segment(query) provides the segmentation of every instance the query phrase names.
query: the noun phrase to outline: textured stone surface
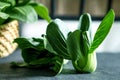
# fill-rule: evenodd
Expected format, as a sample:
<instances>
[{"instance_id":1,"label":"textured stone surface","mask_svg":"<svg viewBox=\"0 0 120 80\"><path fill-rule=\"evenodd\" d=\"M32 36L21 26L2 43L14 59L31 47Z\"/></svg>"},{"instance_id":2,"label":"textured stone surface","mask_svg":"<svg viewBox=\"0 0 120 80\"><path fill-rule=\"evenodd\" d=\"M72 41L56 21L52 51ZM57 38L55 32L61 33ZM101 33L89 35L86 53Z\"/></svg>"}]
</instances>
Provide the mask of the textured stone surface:
<instances>
[{"instance_id":1,"label":"textured stone surface","mask_svg":"<svg viewBox=\"0 0 120 80\"><path fill-rule=\"evenodd\" d=\"M9 56L5 58L0 59L0 80L119 80L120 78L120 63L119 65L120 59L120 54L105 53L103 54L97 54L98 64L97 70L93 73L89 74L80 74L76 73L73 67L72 66L71 62L70 62L66 65L65 65L63 70L61 74L56 76L55 77L53 72L48 70L34 69L17 68L11 68L10 62L13 61L22 61L21 54L20 55L20 51L19 49L15 51L14 54L12 54Z\"/></svg>"}]
</instances>

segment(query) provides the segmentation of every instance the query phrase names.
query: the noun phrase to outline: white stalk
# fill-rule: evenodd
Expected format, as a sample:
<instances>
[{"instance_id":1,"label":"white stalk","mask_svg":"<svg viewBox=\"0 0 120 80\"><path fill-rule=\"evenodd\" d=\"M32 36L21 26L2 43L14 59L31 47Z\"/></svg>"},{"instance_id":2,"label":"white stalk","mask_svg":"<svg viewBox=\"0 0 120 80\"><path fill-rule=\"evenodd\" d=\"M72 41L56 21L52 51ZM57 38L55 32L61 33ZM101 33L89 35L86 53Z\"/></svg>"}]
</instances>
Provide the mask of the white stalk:
<instances>
[{"instance_id":1,"label":"white stalk","mask_svg":"<svg viewBox=\"0 0 120 80\"><path fill-rule=\"evenodd\" d=\"M83 60L83 63L82 60L80 61L73 62L73 64L76 70L77 71L81 73L91 73L91 72L94 72L96 70L96 67L97 67L97 58L96 58L96 52L93 52L92 54L88 54L87 58L86 58L86 62L85 62L85 59ZM84 67L81 67L79 64L85 64ZM77 63L76 62L77 62ZM86 63L86 64L85 63Z\"/></svg>"}]
</instances>

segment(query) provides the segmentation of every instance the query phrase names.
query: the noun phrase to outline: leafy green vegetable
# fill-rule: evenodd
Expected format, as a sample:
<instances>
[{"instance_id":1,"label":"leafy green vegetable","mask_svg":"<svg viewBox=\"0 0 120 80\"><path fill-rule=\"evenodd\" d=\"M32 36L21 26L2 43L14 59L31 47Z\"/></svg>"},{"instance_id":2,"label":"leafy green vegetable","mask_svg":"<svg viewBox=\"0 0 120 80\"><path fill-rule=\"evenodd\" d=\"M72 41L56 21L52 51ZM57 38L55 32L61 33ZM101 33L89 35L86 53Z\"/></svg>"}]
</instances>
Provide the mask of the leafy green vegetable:
<instances>
[{"instance_id":1,"label":"leafy green vegetable","mask_svg":"<svg viewBox=\"0 0 120 80\"><path fill-rule=\"evenodd\" d=\"M88 14L83 14L80 18L80 25L79 29L74 31L75 32L71 32L68 37L67 42L68 53L72 54L71 55L73 65L78 72L94 72L96 69L97 65L96 52L96 48L100 45L107 35L110 30L111 27L114 21L114 16L115 18L114 11L112 10L110 10L101 23L98 29L97 30L93 40L92 40L90 28L90 21L91 23L90 15ZM87 21L86 23L84 22Z\"/></svg>"},{"instance_id":2,"label":"leafy green vegetable","mask_svg":"<svg viewBox=\"0 0 120 80\"><path fill-rule=\"evenodd\" d=\"M51 18L50 17L47 9L46 6L43 5L39 3L33 2L30 1L32 0L0 0L0 14L1 12L0 19L0 23L1 25L8 22L9 21L14 19L19 20L23 22L33 22L38 20L38 15L43 18L49 22L51 21ZM7 15L7 19L6 17Z\"/></svg>"},{"instance_id":3,"label":"leafy green vegetable","mask_svg":"<svg viewBox=\"0 0 120 80\"><path fill-rule=\"evenodd\" d=\"M87 41L83 41L85 40L83 36L82 38L82 31L78 30L75 31L69 35L68 40L67 38L67 43L68 51L71 55L72 61L74 67L77 71L82 73L85 72L91 72L95 71L96 67L96 63L97 65L96 60L97 62L96 58L96 54L95 53L91 54L88 54L88 50L90 45L89 45ZM81 44L82 43L84 44Z\"/></svg>"},{"instance_id":4,"label":"leafy green vegetable","mask_svg":"<svg viewBox=\"0 0 120 80\"><path fill-rule=\"evenodd\" d=\"M49 23L46 30L46 35L43 35L43 39L39 38L25 39L27 38L18 38L13 41L16 42L21 49L22 51L22 56L24 60L24 62L22 63L18 63L12 62L13 66L19 67L34 68L44 68L51 69L57 74L59 74L62 70L64 64L64 60L67 59L67 60L71 60L73 65L77 72L84 73L88 72L90 73L95 71L97 66L96 50L106 37L109 32L112 25L113 24L115 15L113 10L111 9L107 14L99 26L94 36L92 33L91 28L91 18L90 14L84 14L80 16L79 22L78 29L72 32L70 32L64 24L64 22L59 19L56 19L52 21L49 16L47 10L43 11L43 14L46 13L44 16L41 16L49 22ZM34 5L34 7L35 9L35 4L34 4L33 3L29 5ZM39 11L38 12L39 14Z\"/></svg>"},{"instance_id":5,"label":"leafy green vegetable","mask_svg":"<svg viewBox=\"0 0 120 80\"><path fill-rule=\"evenodd\" d=\"M34 9L34 8L29 5L25 5L27 6L17 7L13 8L15 9L11 9L13 10L9 12L10 18L16 19L21 21L28 22L33 22L37 20L38 18L37 14Z\"/></svg>"},{"instance_id":6,"label":"leafy green vegetable","mask_svg":"<svg viewBox=\"0 0 120 80\"><path fill-rule=\"evenodd\" d=\"M24 60L24 62L22 63L18 63L12 62L11 64L15 67L20 67L35 68L45 68L49 69L48 68L53 70L56 74L59 74L61 72L63 64L63 58L55 55L44 48L44 43L43 39L37 38L28 39L24 38L18 38L13 41L16 42L21 50L22 50L22 56Z\"/></svg>"},{"instance_id":7,"label":"leafy green vegetable","mask_svg":"<svg viewBox=\"0 0 120 80\"><path fill-rule=\"evenodd\" d=\"M47 26L46 35L46 37L49 43L52 47L55 52L62 57L66 59L70 59L70 57L67 51L67 49L66 40L64 35L66 35L68 34L64 34L63 36L63 33L67 33L65 32L61 33L63 32L60 31L60 27L64 28L62 27L66 27L63 25L61 26L61 22L62 24L64 23L60 20L57 19L53 21ZM49 48L48 50L50 50Z\"/></svg>"},{"instance_id":8,"label":"leafy green vegetable","mask_svg":"<svg viewBox=\"0 0 120 80\"><path fill-rule=\"evenodd\" d=\"M51 18L50 18L48 10L43 4L31 3L31 4L34 8L39 16L48 21L49 23L51 20Z\"/></svg>"}]
</instances>

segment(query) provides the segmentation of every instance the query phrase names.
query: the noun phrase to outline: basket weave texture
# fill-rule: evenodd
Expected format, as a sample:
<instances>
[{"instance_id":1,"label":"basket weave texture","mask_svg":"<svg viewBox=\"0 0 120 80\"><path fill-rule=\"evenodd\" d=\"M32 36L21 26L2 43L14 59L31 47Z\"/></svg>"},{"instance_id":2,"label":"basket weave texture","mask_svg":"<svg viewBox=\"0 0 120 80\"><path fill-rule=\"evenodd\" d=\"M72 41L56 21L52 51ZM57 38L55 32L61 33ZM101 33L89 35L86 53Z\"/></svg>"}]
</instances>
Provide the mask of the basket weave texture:
<instances>
[{"instance_id":1,"label":"basket weave texture","mask_svg":"<svg viewBox=\"0 0 120 80\"><path fill-rule=\"evenodd\" d=\"M17 20L14 20L10 22L2 25L0 25L0 58L5 57L6 57L12 53L13 53L13 51L17 48L17 44L12 42L14 41L14 39L19 37L18 26L19 25Z\"/></svg>"}]
</instances>

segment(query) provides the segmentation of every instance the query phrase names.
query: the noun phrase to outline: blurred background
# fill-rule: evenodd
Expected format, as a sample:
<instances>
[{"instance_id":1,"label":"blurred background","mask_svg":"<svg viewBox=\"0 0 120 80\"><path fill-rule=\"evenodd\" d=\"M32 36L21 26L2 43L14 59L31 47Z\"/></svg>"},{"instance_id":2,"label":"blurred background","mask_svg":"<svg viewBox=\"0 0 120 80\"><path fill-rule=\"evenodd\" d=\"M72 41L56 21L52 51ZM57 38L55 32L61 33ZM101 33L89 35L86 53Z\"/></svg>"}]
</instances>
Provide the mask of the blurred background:
<instances>
[{"instance_id":1,"label":"blurred background","mask_svg":"<svg viewBox=\"0 0 120 80\"><path fill-rule=\"evenodd\" d=\"M114 10L116 14L116 20L119 19L120 19L120 8L118 7L120 7L119 3L120 5L120 0L36 0L34 1L39 2L47 6L49 10L51 17L54 18L58 17L64 19L78 19L79 17L82 13L86 13L86 12L91 14L93 19L95 20L99 20L102 19L102 18L111 8L114 9Z\"/></svg>"},{"instance_id":2,"label":"blurred background","mask_svg":"<svg viewBox=\"0 0 120 80\"><path fill-rule=\"evenodd\" d=\"M120 35L119 37L120 31L120 0L35 0L33 1L39 2L47 6L48 9L51 17L53 19L58 18L62 19L65 23L68 28L72 31L76 29L77 27L79 18L81 14L86 13L90 13L92 17L93 23L92 21L92 26L93 32L95 32L101 21L105 15L110 9L114 9L115 13L116 16L115 21L109 34L105 40L98 49L97 52L101 53L104 52L115 53L119 53L120 51ZM21 32L21 36L24 37L29 37L27 38L35 37L39 37L42 35L40 34L45 34L45 31L48 23L45 21L41 19L37 22L33 23L26 23L22 24Z\"/></svg>"}]
</instances>

